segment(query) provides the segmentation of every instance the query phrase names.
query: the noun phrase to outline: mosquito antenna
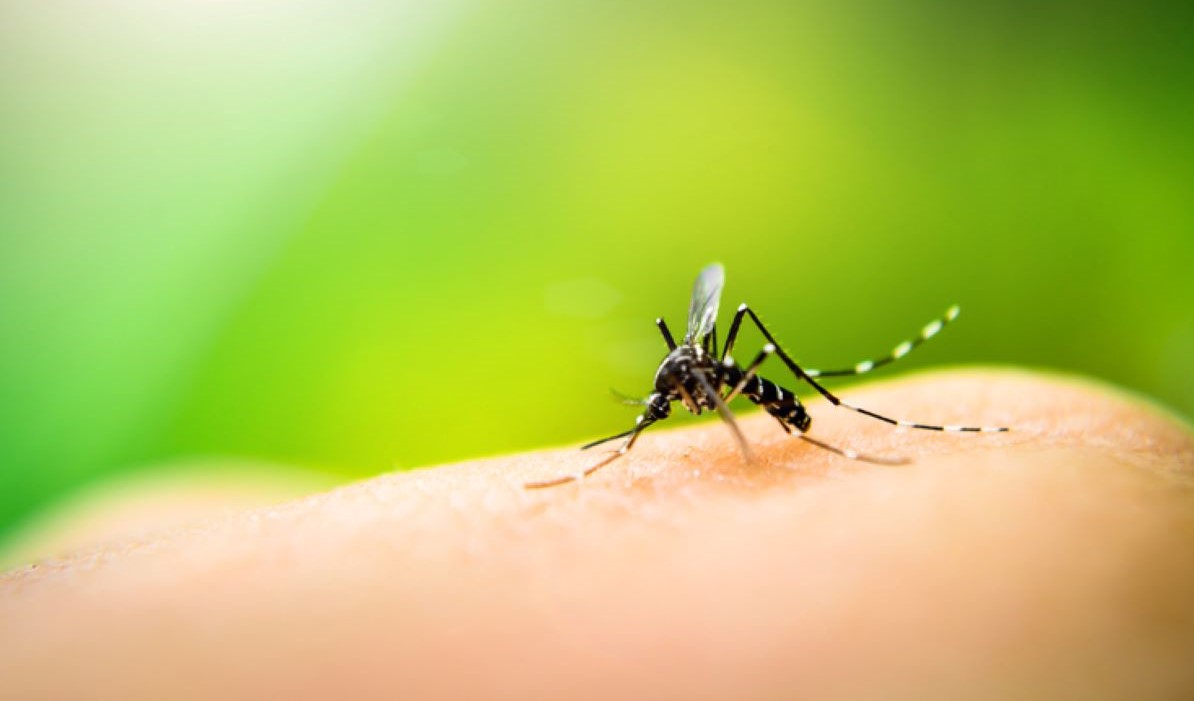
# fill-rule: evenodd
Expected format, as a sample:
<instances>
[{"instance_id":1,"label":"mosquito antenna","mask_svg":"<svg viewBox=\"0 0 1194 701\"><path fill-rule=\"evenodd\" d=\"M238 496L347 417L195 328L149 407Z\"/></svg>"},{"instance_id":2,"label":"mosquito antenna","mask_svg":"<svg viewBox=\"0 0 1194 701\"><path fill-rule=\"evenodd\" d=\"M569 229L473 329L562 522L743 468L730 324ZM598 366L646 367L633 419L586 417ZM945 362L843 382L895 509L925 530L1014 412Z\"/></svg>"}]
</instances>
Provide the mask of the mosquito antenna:
<instances>
[{"instance_id":1,"label":"mosquito antenna","mask_svg":"<svg viewBox=\"0 0 1194 701\"><path fill-rule=\"evenodd\" d=\"M620 392L614 388L610 388L610 393L614 399L622 404L629 406L643 406L647 404L647 400L642 398L637 398Z\"/></svg>"}]
</instances>

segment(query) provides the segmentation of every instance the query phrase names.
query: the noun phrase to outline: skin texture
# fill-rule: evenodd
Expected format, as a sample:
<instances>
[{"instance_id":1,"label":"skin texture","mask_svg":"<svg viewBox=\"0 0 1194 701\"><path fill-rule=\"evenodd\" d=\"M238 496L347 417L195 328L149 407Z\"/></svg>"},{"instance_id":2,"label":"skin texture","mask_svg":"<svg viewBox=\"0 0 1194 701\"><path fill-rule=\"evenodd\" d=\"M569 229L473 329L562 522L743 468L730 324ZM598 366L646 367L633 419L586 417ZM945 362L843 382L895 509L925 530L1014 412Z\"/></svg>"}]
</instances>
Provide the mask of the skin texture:
<instances>
[{"instance_id":1,"label":"skin texture","mask_svg":"<svg viewBox=\"0 0 1194 701\"><path fill-rule=\"evenodd\" d=\"M750 413L740 421L757 459L745 465L727 429L716 422L646 433L630 454L577 485L527 492L521 483L579 471L602 456L566 448L388 475L275 507L254 510L13 571L0 579L0 679L9 698L349 698L362 695L413 698L862 698L1194 698L1194 438L1187 426L1140 400L1085 381L1014 371L958 370L848 388L842 395L863 406L919 421L1010 425L1010 434L948 435L897 429L812 400L812 436L875 455L913 457L913 464L895 467L849 462L785 435L771 417Z\"/></svg>"}]
</instances>

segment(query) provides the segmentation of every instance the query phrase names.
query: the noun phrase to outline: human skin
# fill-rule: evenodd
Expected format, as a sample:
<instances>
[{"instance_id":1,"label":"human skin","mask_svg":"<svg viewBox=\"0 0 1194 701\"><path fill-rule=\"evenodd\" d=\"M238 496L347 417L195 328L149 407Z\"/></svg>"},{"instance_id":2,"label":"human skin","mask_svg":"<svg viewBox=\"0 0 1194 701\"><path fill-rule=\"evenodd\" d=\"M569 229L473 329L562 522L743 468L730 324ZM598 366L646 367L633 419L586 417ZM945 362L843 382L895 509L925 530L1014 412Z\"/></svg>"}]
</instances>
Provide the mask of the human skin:
<instances>
[{"instance_id":1,"label":"human skin","mask_svg":"<svg viewBox=\"0 0 1194 701\"><path fill-rule=\"evenodd\" d=\"M747 465L727 429L716 422L646 433L631 453L577 484L529 492L522 483L580 471L602 456L572 448L515 455L383 476L293 502L13 571L0 580L0 689L6 698L576 698L580 699L1001 698L1194 698L1194 438L1187 426L1141 400L1086 381L1009 370L956 370L849 388L841 393L860 405L922 422L1008 424L1007 434L947 434L902 430L811 400L812 436L870 454L913 458L911 465L883 466L849 461L785 435L770 417L755 412L740 419L756 459Z\"/></svg>"}]
</instances>

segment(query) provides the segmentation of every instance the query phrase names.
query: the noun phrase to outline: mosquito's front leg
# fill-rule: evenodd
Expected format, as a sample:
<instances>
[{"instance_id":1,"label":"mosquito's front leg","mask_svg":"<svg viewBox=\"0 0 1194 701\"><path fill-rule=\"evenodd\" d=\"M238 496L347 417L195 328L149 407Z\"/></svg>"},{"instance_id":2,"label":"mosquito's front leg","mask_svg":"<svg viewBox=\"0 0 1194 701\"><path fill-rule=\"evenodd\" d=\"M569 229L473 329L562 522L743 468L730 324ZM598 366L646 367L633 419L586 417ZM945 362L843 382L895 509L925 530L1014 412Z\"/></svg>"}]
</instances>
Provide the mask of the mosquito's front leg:
<instances>
[{"instance_id":1,"label":"mosquito's front leg","mask_svg":"<svg viewBox=\"0 0 1194 701\"><path fill-rule=\"evenodd\" d=\"M662 317L655 319L655 322L661 333L670 351L674 351L676 348L676 344L672 335L666 323Z\"/></svg>"},{"instance_id":2,"label":"mosquito's front leg","mask_svg":"<svg viewBox=\"0 0 1194 701\"><path fill-rule=\"evenodd\" d=\"M670 414L670 402L666 395L656 392L650 395L646 401L646 408L642 414L637 417L635 427L629 430L583 445L580 449L585 450L621 438L626 438L623 444L607 458L588 468L579 474L563 476L555 479L524 484L525 489L538 489L556 486L580 480L627 453L634 444L641 433L652 424L667 418Z\"/></svg>"},{"instance_id":3,"label":"mosquito's front leg","mask_svg":"<svg viewBox=\"0 0 1194 701\"><path fill-rule=\"evenodd\" d=\"M924 326L917 337L906 340L898 344L885 356L876 360L865 360L857 363L851 368L832 370L819 370L806 368L805 373L811 377L835 377L865 374L895 361L905 356L915 348L939 333L945 326L958 317L959 307L955 305L949 308L943 316L930 322Z\"/></svg>"},{"instance_id":4,"label":"mosquito's front leg","mask_svg":"<svg viewBox=\"0 0 1194 701\"><path fill-rule=\"evenodd\" d=\"M624 436L628 436L626 441L615 451L599 462L587 468L579 474L569 475L549 480L525 483L524 489L539 489L552 487L574 482L578 482L627 453L643 430L654 421L641 421L635 428L627 432L591 443L582 448L588 448Z\"/></svg>"}]
</instances>

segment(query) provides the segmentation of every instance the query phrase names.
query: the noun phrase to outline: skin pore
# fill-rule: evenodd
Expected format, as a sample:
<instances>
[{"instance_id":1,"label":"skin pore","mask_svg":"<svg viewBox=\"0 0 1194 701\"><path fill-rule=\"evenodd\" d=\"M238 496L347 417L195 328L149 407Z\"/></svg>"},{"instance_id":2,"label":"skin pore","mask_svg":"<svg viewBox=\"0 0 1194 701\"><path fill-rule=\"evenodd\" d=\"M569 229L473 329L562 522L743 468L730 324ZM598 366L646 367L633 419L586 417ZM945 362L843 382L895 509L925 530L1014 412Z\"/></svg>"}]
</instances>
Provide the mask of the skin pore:
<instances>
[{"instance_id":1,"label":"skin pore","mask_svg":"<svg viewBox=\"0 0 1194 701\"><path fill-rule=\"evenodd\" d=\"M765 414L750 411L739 419L755 460L747 465L728 430L715 421L645 433L629 454L578 483L529 492L522 484L579 472L603 456L569 447L386 475L291 502L147 535L14 570L0 578L0 679L9 698L438 698L721 699L1192 698L1194 693L1194 438L1188 426L1137 398L1085 381L1009 370L953 370L846 388L842 397L901 418L944 423L975 422L1013 427L1005 434L946 434L900 429L809 399L813 437L867 454L911 458L909 465L883 466L849 461L788 436Z\"/></svg>"}]
</instances>

